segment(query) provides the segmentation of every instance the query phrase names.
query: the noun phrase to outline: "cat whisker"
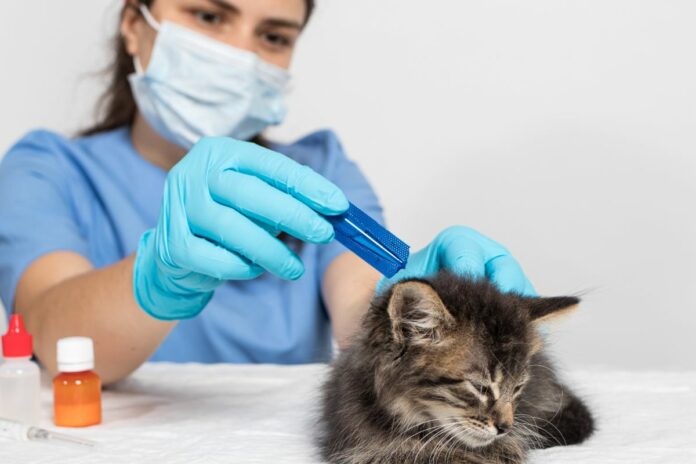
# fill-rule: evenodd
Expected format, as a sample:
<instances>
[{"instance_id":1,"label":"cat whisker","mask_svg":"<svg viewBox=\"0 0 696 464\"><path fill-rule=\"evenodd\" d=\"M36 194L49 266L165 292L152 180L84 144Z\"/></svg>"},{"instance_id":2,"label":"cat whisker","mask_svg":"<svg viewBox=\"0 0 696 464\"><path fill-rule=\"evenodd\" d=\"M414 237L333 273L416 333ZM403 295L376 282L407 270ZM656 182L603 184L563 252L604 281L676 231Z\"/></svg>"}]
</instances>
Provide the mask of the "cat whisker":
<instances>
[{"instance_id":1,"label":"cat whisker","mask_svg":"<svg viewBox=\"0 0 696 464\"><path fill-rule=\"evenodd\" d=\"M517 421L515 425L510 432L510 436L518 437L524 440L531 440L537 449L539 448L543 437L524 421Z\"/></svg>"},{"instance_id":2,"label":"cat whisker","mask_svg":"<svg viewBox=\"0 0 696 464\"><path fill-rule=\"evenodd\" d=\"M417 461L418 457L420 454L429 444L432 441L437 437L445 433L447 433L447 427L451 424L441 424L441 425L438 432L432 435L429 439L424 442L418 450L416 454L415 453L414 461Z\"/></svg>"},{"instance_id":3,"label":"cat whisker","mask_svg":"<svg viewBox=\"0 0 696 464\"><path fill-rule=\"evenodd\" d=\"M556 430L563 441L563 443L561 443L558 439L554 437L554 439L559 446L567 446L567 442L561 430L554 424L550 421L546 419L538 417L536 417L524 414L520 414L521 417L526 417L524 416L531 418L535 423L536 428L536 419L541 420L548 424Z\"/></svg>"},{"instance_id":4,"label":"cat whisker","mask_svg":"<svg viewBox=\"0 0 696 464\"><path fill-rule=\"evenodd\" d=\"M435 462L439 462L436 459L441 454L443 450L447 449L448 445L453 441L458 439L457 436L457 429L455 428L447 439L442 441L435 449L432 456L430 460L435 459Z\"/></svg>"},{"instance_id":5,"label":"cat whisker","mask_svg":"<svg viewBox=\"0 0 696 464\"><path fill-rule=\"evenodd\" d=\"M444 450L448 448L451 443L455 441L459 441L465 448L469 448L464 443L463 438L460 434L467 435L466 430L459 423L454 423L452 428L449 431L449 437L443 438L441 442L433 451L431 458L431 460L437 458ZM452 453L456 449L452 445L447 451L446 458L444 462L448 462L447 456Z\"/></svg>"},{"instance_id":6,"label":"cat whisker","mask_svg":"<svg viewBox=\"0 0 696 464\"><path fill-rule=\"evenodd\" d=\"M425 429L424 430L420 430L405 438L404 440L409 440L414 437L421 433L441 428L443 424L437 424L434 426L432 426ZM429 435L426 433L423 438L427 437Z\"/></svg>"}]
</instances>

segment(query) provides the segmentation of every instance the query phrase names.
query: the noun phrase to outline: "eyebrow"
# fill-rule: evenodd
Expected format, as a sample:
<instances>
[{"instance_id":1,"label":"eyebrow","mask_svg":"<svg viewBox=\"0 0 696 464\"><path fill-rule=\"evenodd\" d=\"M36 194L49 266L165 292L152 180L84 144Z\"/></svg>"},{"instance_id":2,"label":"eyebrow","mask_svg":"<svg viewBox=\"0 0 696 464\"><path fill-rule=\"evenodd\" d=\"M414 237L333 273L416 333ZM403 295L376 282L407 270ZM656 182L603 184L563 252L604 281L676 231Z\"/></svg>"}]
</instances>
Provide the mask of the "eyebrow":
<instances>
[{"instance_id":1,"label":"eyebrow","mask_svg":"<svg viewBox=\"0 0 696 464\"><path fill-rule=\"evenodd\" d=\"M240 13L240 9L236 6L224 0L207 0L208 2L213 4L223 9L236 13Z\"/></svg>"},{"instance_id":2,"label":"eyebrow","mask_svg":"<svg viewBox=\"0 0 696 464\"><path fill-rule=\"evenodd\" d=\"M263 21L265 25L276 27L282 27L295 29L300 30L304 27L302 24L296 21L276 18L270 18Z\"/></svg>"},{"instance_id":3,"label":"eyebrow","mask_svg":"<svg viewBox=\"0 0 696 464\"><path fill-rule=\"evenodd\" d=\"M290 28L299 30L303 30L303 24L293 20L278 18L269 18L263 20L264 25L269 26ZM209 2L225 10L239 15L242 11L235 5L225 0L206 0Z\"/></svg>"}]
</instances>

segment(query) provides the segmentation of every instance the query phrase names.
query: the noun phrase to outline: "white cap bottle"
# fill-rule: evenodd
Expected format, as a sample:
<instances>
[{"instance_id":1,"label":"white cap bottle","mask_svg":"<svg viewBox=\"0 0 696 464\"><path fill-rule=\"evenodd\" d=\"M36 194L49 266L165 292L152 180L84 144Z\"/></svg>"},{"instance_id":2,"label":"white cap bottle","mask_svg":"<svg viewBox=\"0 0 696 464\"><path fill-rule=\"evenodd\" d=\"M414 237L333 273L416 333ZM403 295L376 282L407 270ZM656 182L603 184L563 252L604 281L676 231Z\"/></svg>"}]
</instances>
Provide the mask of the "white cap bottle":
<instances>
[{"instance_id":1,"label":"white cap bottle","mask_svg":"<svg viewBox=\"0 0 696 464\"><path fill-rule=\"evenodd\" d=\"M94 348L92 339L87 337L70 337L59 339L57 343L57 366L59 372L80 372L92 370L94 367Z\"/></svg>"},{"instance_id":2,"label":"white cap bottle","mask_svg":"<svg viewBox=\"0 0 696 464\"><path fill-rule=\"evenodd\" d=\"M92 339L85 337L69 337L58 340L57 345L57 366L60 373L53 379L54 395L54 423L59 426L70 427L81 427L99 424L101 420L101 381L98 375L92 371L94 367L94 345Z\"/></svg>"}]
</instances>

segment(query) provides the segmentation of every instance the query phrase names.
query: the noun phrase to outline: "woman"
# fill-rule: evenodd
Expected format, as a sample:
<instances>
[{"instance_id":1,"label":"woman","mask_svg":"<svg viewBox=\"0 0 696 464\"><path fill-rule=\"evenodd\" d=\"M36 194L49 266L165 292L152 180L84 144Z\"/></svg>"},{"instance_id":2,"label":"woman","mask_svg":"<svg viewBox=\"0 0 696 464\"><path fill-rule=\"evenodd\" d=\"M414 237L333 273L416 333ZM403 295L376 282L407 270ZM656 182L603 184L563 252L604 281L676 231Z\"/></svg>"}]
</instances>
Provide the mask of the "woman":
<instances>
[{"instance_id":1,"label":"woman","mask_svg":"<svg viewBox=\"0 0 696 464\"><path fill-rule=\"evenodd\" d=\"M313 0L129 0L124 4L112 81L107 93L105 118L82 136L71 140L47 131L30 132L9 151L0 167L0 295L6 306L22 314L35 339L35 354L51 373L55 371L55 340L68 335L89 335L96 343L97 369L107 383L124 377L147 360L161 361L302 363L329 359L332 332L340 347L348 343L378 284L379 274L332 240L334 231L325 216L343 213L350 200L381 222L382 210L376 196L356 165L347 159L333 132L316 132L289 146L267 142L260 137L264 128L281 122L285 113L283 94L296 41L313 11ZM506 290L534 292L517 263L503 247L467 228L453 227L439 234L429 246L412 256L406 269L394 277L425 276L443 267L462 273L488 276ZM378 288L385 288L391 281L382 280Z\"/></svg>"}]
</instances>

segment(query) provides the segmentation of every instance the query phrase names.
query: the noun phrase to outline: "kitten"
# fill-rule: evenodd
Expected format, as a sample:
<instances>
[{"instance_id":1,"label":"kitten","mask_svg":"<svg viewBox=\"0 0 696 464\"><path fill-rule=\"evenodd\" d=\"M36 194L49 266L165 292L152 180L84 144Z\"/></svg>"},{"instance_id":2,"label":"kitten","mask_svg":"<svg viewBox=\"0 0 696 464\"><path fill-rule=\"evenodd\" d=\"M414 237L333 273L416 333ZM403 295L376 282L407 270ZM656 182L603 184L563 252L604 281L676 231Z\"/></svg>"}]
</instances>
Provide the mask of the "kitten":
<instances>
[{"instance_id":1,"label":"kitten","mask_svg":"<svg viewBox=\"0 0 696 464\"><path fill-rule=\"evenodd\" d=\"M384 294L375 298L363 322L362 330L350 347L338 356L324 389L320 442L323 457L331 463L348 464L387 463L443 463L512 464L525 462L528 449L580 443L593 432L593 419L587 408L556 376L542 349L542 342L537 329L538 323L571 309L580 302L576 297L535 298L502 293L485 280L463 279L445 271L428 280L409 280L397 284Z\"/></svg>"}]
</instances>

